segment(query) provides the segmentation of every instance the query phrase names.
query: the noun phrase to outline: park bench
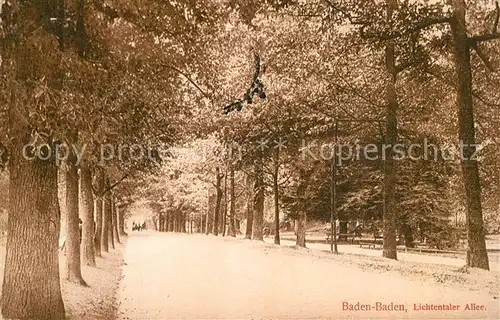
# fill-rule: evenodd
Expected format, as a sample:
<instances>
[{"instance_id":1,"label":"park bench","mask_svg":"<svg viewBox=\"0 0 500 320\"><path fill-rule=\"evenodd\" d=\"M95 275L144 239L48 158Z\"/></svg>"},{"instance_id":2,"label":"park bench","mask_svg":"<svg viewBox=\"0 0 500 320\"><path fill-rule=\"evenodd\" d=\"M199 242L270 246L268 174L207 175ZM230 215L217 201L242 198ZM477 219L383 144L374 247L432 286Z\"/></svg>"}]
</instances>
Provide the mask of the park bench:
<instances>
[{"instance_id":1,"label":"park bench","mask_svg":"<svg viewBox=\"0 0 500 320\"><path fill-rule=\"evenodd\" d=\"M344 233L339 233L338 232L337 237L338 240L343 237L347 239L348 242L350 240L351 243L354 243L355 238L360 236L353 233L346 234ZM326 235L326 239L329 243L330 242L332 238L331 237L332 235L329 231L325 233Z\"/></svg>"},{"instance_id":2,"label":"park bench","mask_svg":"<svg viewBox=\"0 0 500 320\"><path fill-rule=\"evenodd\" d=\"M384 246L382 244L374 242L361 242L360 240L359 244L361 249L362 248L365 247L369 249L380 249Z\"/></svg>"},{"instance_id":3,"label":"park bench","mask_svg":"<svg viewBox=\"0 0 500 320\"><path fill-rule=\"evenodd\" d=\"M377 244L373 242L359 242L360 248L367 247L369 249L373 249L371 248L375 249L377 246Z\"/></svg>"},{"instance_id":4,"label":"park bench","mask_svg":"<svg viewBox=\"0 0 500 320\"><path fill-rule=\"evenodd\" d=\"M359 243L361 248L365 246L369 249L373 248L374 249L382 247L382 244L378 243L379 238L380 239L383 239L383 235L379 234L373 234L373 241L363 241L365 242L360 241Z\"/></svg>"}]
</instances>

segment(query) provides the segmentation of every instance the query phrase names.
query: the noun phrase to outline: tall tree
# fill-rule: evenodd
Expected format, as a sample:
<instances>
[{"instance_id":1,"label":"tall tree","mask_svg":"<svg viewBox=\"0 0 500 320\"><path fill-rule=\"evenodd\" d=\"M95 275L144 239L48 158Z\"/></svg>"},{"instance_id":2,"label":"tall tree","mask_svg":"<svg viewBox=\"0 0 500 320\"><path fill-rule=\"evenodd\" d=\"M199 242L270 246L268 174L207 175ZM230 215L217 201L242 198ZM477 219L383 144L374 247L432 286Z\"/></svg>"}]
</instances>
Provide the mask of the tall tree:
<instances>
[{"instance_id":1,"label":"tall tree","mask_svg":"<svg viewBox=\"0 0 500 320\"><path fill-rule=\"evenodd\" d=\"M253 180L251 176L252 175L247 174L246 177L246 203L247 201L246 208L246 224L245 239L251 239L252 235L253 223L253 203L254 199L253 186Z\"/></svg>"},{"instance_id":2,"label":"tall tree","mask_svg":"<svg viewBox=\"0 0 500 320\"><path fill-rule=\"evenodd\" d=\"M86 286L87 285L83 278L81 270L81 262L80 245L81 241L80 234L79 201L79 179L76 154L71 150L68 155L66 174L66 242L65 246L67 259L66 264L66 276L67 280ZM76 141L76 139L72 139L71 141ZM76 138L76 134L72 136Z\"/></svg>"},{"instance_id":3,"label":"tall tree","mask_svg":"<svg viewBox=\"0 0 500 320\"><path fill-rule=\"evenodd\" d=\"M49 86L54 93L53 97L58 95L61 84L61 76L59 68L61 57L61 26L47 24L51 17L61 17L59 1L33 1L23 4L17 1L2 4L2 21L5 39L2 44L2 73L7 77L2 91L9 93L8 116L9 137L11 142L9 165L9 208L7 245L1 301L2 314L5 318L40 319L64 319L65 312L60 289L58 254L58 242L60 226L60 213L57 194L57 169L54 155L48 152L57 145L56 139L49 125L40 123L34 127L30 122L30 110L37 108L48 111L57 109L55 101L48 105L47 95L36 93L40 88ZM24 156L25 148L31 142L29 158ZM33 31L29 28L34 25L44 26ZM40 134L43 140L35 140Z\"/></svg>"},{"instance_id":4,"label":"tall tree","mask_svg":"<svg viewBox=\"0 0 500 320\"><path fill-rule=\"evenodd\" d=\"M94 211L94 198L92 188L92 182L91 171L86 163L82 163L80 167L80 211L81 209L80 215L82 218L82 229L81 250L82 264L89 266L96 266L95 254L94 232L95 234Z\"/></svg>"},{"instance_id":5,"label":"tall tree","mask_svg":"<svg viewBox=\"0 0 500 320\"><path fill-rule=\"evenodd\" d=\"M255 174L254 185L254 190L253 192L254 196L253 203L253 215L252 240L263 240L263 233L264 211L265 194L264 173L263 162L262 158L255 160L254 169Z\"/></svg>"}]
</instances>

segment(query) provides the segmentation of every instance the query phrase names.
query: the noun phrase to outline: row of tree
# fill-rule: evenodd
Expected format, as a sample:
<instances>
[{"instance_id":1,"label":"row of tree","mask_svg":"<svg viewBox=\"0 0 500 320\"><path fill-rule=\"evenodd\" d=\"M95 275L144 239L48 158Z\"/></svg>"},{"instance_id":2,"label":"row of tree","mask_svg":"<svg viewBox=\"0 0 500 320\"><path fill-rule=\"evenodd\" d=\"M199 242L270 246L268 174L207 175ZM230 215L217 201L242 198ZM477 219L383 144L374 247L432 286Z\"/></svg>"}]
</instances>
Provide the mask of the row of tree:
<instances>
[{"instance_id":1,"label":"row of tree","mask_svg":"<svg viewBox=\"0 0 500 320\"><path fill-rule=\"evenodd\" d=\"M214 32L220 8L212 2L186 1L175 5L156 1L141 2L139 10L135 2L88 0L16 0L1 3L1 124L2 167L7 164L9 183L7 249L1 303L3 317L13 319L65 319L65 312L60 286L58 258L61 223L61 212L58 200L58 171L66 176L64 231L67 260L68 280L85 285L80 264L95 265L95 256L109 249L109 242L117 241L123 226L123 214L135 188L134 177L157 166L161 158L160 152L182 137L186 118L191 114L189 98L195 89L190 80L201 70L208 70L211 64L204 58L207 36ZM81 256L79 237L79 217L83 222Z\"/></svg>"},{"instance_id":2,"label":"row of tree","mask_svg":"<svg viewBox=\"0 0 500 320\"><path fill-rule=\"evenodd\" d=\"M238 203L237 196L231 202L232 188L225 192L226 179L232 180L234 169L242 190L245 173L253 185L251 199L246 206L248 228L257 240L261 238L263 204L267 187L274 195L276 217L281 207L297 222L297 245L305 245L305 224L307 217L331 215L333 197L338 207L338 216L378 218L383 221L384 247L383 256L397 259L397 233L404 234L410 247L416 232L424 233L436 246L454 246L452 234L461 232L452 228L454 217L464 214L467 239L467 265L489 269L485 240L485 219L491 231L498 222L498 166L494 160L499 147L494 142L498 134L498 71L498 18L500 10L496 2L465 5L464 1L439 2L403 1L387 1L383 3L367 3L363 1L322 1L318 2L270 1L260 5L252 1L234 2L235 13L217 37L237 46L226 47L218 43L211 60L218 61L217 96L226 98L225 115L207 117L206 111L200 113L205 135L198 131L200 138L212 133L219 146L213 158L188 170L191 183L196 185L191 173L202 170L202 183L209 183L215 191L213 210L206 220L212 233L219 234L226 224L222 222L225 195L230 194L228 204ZM338 169L337 194L331 196L332 163L311 158L303 160L304 141L318 140L319 144L335 143L387 146L433 143L440 146L453 146L444 151L428 150L429 161L397 160L392 152L385 161L348 162ZM257 82L264 85L266 100L261 100L247 95ZM229 160L219 151L231 149L244 156ZM279 220L275 218L275 234L279 234ZM485 174L480 175L479 159ZM188 146L196 154L198 147ZM257 56L261 65L254 67ZM472 156L481 149L479 158Z\"/></svg>"}]
</instances>

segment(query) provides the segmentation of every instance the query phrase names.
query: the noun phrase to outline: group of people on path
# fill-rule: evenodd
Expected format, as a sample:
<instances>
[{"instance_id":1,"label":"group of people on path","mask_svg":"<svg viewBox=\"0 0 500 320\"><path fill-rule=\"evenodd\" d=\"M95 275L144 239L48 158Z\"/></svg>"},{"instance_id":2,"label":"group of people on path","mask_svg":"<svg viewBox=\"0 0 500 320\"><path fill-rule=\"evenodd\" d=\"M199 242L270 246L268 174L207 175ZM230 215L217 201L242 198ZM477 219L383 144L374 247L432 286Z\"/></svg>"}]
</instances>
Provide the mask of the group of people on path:
<instances>
[{"instance_id":1,"label":"group of people on path","mask_svg":"<svg viewBox=\"0 0 500 320\"><path fill-rule=\"evenodd\" d=\"M146 222L143 222L142 224L134 222L132 224L132 231L139 231L148 229L146 227Z\"/></svg>"}]
</instances>

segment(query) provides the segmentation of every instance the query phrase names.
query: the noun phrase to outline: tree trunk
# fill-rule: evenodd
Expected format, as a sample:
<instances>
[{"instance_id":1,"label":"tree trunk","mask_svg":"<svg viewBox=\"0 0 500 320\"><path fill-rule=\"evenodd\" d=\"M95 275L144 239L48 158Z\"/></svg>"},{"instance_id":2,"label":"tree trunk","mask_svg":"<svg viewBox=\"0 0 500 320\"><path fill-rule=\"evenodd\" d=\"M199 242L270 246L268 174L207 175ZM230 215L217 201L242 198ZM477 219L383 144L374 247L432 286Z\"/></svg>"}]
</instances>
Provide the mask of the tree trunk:
<instances>
[{"instance_id":1,"label":"tree trunk","mask_svg":"<svg viewBox=\"0 0 500 320\"><path fill-rule=\"evenodd\" d=\"M19 124L14 122L11 115L11 139L12 145L9 162L10 171L9 182L9 213L8 218L6 251L1 300L1 311L4 318L13 319L65 319L65 311L61 294L59 268L58 246L60 226L60 211L58 201L57 167L53 158L44 161L39 159L27 160L22 156L22 149L29 137L29 132L27 128L18 128Z\"/></svg>"},{"instance_id":2,"label":"tree trunk","mask_svg":"<svg viewBox=\"0 0 500 320\"><path fill-rule=\"evenodd\" d=\"M298 219L296 221L296 246L305 247L306 247L306 224L307 220L305 211L301 210L299 213Z\"/></svg>"},{"instance_id":3,"label":"tree trunk","mask_svg":"<svg viewBox=\"0 0 500 320\"><path fill-rule=\"evenodd\" d=\"M413 229L410 224L406 223L405 222L404 229L404 238L405 246L408 248L414 248L414 247Z\"/></svg>"},{"instance_id":4,"label":"tree trunk","mask_svg":"<svg viewBox=\"0 0 500 320\"><path fill-rule=\"evenodd\" d=\"M109 205L108 196L103 196L102 201L102 223L101 244L101 251L108 252L109 252L109 235L110 229L111 219L109 219L110 206Z\"/></svg>"},{"instance_id":5,"label":"tree trunk","mask_svg":"<svg viewBox=\"0 0 500 320\"><path fill-rule=\"evenodd\" d=\"M346 241L348 240L346 235L348 232L348 221L339 219L339 233L344 235L342 236L339 235L338 238L339 240ZM346 217L341 217L341 219L346 219Z\"/></svg>"},{"instance_id":6,"label":"tree trunk","mask_svg":"<svg viewBox=\"0 0 500 320\"><path fill-rule=\"evenodd\" d=\"M396 189L396 166L393 156L393 148L397 141L397 111L398 105L396 89L396 80L397 74L395 54L395 45L394 40L387 40L385 50L386 86L385 90L386 106L386 130L385 145L390 149L383 149L383 153L388 152L382 156L385 157L384 164L384 179L383 183L384 191L383 216L383 257L391 259L397 259L396 218L395 205L396 199L395 195ZM387 8L387 14L386 18L388 22L392 21L393 12L397 9L398 5L396 0L386 0Z\"/></svg>"},{"instance_id":7,"label":"tree trunk","mask_svg":"<svg viewBox=\"0 0 500 320\"><path fill-rule=\"evenodd\" d=\"M159 211L158 216L159 230L160 232L164 232L165 231L164 228L164 215L160 212Z\"/></svg>"},{"instance_id":8,"label":"tree trunk","mask_svg":"<svg viewBox=\"0 0 500 320\"><path fill-rule=\"evenodd\" d=\"M255 161L255 172L254 195L255 193L253 208L253 221L252 240L259 240L263 241L263 230L264 214L264 204L265 196L264 191L265 191L263 166L262 159L260 158Z\"/></svg>"},{"instance_id":9,"label":"tree trunk","mask_svg":"<svg viewBox=\"0 0 500 320\"><path fill-rule=\"evenodd\" d=\"M308 174L305 169L301 168L299 174L299 185L297 189L297 198L300 204L300 206L298 214L298 218L295 223L296 235L296 245L302 247L306 247L306 225L307 219L306 208L307 206L306 191L308 187Z\"/></svg>"},{"instance_id":10,"label":"tree trunk","mask_svg":"<svg viewBox=\"0 0 500 320\"><path fill-rule=\"evenodd\" d=\"M208 192L208 197L207 210L206 217L205 234L208 235L213 229L214 211L211 209L216 206L214 204L216 200L216 196L209 193Z\"/></svg>"},{"instance_id":11,"label":"tree trunk","mask_svg":"<svg viewBox=\"0 0 500 320\"><path fill-rule=\"evenodd\" d=\"M205 219L205 224L204 231L205 235L208 235L209 234L210 226L210 222L209 224L210 220L210 209L209 209L205 216L206 216Z\"/></svg>"},{"instance_id":12,"label":"tree trunk","mask_svg":"<svg viewBox=\"0 0 500 320\"><path fill-rule=\"evenodd\" d=\"M68 158L66 172L66 242L65 246L66 250L66 279L71 282L78 283L85 286L87 285L82 276L81 269L81 262L80 247L81 241L79 220L79 184L78 169L75 164L76 162L76 155L70 151Z\"/></svg>"},{"instance_id":13,"label":"tree trunk","mask_svg":"<svg viewBox=\"0 0 500 320\"><path fill-rule=\"evenodd\" d=\"M96 183L97 195L95 201L95 210L96 220L94 236L95 242L95 246L96 256L102 257L102 249L104 245L102 242L103 234L104 223L104 219L103 206L104 208L103 194L105 186L104 185L104 176L103 169L98 169L96 173ZM107 241L105 245L107 249Z\"/></svg>"},{"instance_id":14,"label":"tree trunk","mask_svg":"<svg viewBox=\"0 0 500 320\"><path fill-rule=\"evenodd\" d=\"M222 231L222 235L225 236L227 231L226 229L228 212L228 208L227 183L228 177L227 171L227 167L226 167L224 175L224 187L223 191L224 203L224 208L221 227Z\"/></svg>"},{"instance_id":15,"label":"tree trunk","mask_svg":"<svg viewBox=\"0 0 500 320\"><path fill-rule=\"evenodd\" d=\"M231 196L230 205L230 213L229 230L228 234L233 237L236 237L235 222L236 208L235 210L236 204L235 183L235 175L234 168L231 164L230 175L230 198Z\"/></svg>"},{"instance_id":16,"label":"tree trunk","mask_svg":"<svg viewBox=\"0 0 500 320\"><path fill-rule=\"evenodd\" d=\"M124 208L120 208L120 206L117 206L116 208L118 212L118 216L119 234L122 236L127 236L127 234L125 231L125 212ZM156 230L156 226L155 224L155 228Z\"/></svg>"},{"instance_id":17,"label":"tree trunk","mask_svg":"<svg viewBox=\"0 0 500 320\"><path fill-rule=\"evenodd\" d=\"M186 213L180 212L179 215L180 213L181 225L181 230L179 230L183 233L187 233L186 224Z\"/></svg>"},{"instance_id":18,"label":"tree trunk","mask_svg":"<svg viewBox=\"0 0 500 320\"><path fill-rule=\"evenodd\" d=\"M253 200L254 202L253 195L253 183L252 179L250 175L247 175L246 180L247 198L246 219L247 217L246 226L245 239L251 239L252 237L253 219Z\"/></svg>"},{"instance_id":19,"label":"tree trunk","mask_svg":"<svg viewBox=\"0 0 500 320\"><path fill-rule=\"evenodd\" d=\"M489 262L486 248L481 201L481 189L477 159L475 159L476 147L474 114L472 92L473 88L472 79L472 73L470 57L470 46L467 35L465 16L466 14L465 2L458 0L453 1L454 12L451 23L450 22L453 41L457 89L457 97L459 128L459 137L461 148L461 166L466 198L466 216L468 247L467 250L467 265L471 267L475 267L489 270Z\"/></svg>"},{"instance_id":20,"label":"tree trunk","mask_svg":"<svg viewBox=\"0 0 500 320\"><path fill-rule=\"evenodd\" d=\"M113 234L118 244L121 243L120 240L120 236L118 230L118 215L116 203L116 198L113 196L111 196L112 206L112 218L113 230Z\"/></svg>"},{"instance_id":21,"label":"tree trunk","mask_svg":"<svg viewBox=\"0 0 500 320\"><path fill-rule=\"evenodd\" d=\"M200 229L199 233L204 234L206 231L206 219L207 215L205 214L204 216L202 213L201 218L201 222Z\"/></svg>"},{"instance_id":22,"label":"tree trunk","mask_svg":"<svg viewBox=\"0 0 500 320\"><path fill-rule=\"evenodd\" d=\"M9 211L7 225L7 238L1 300L1 313L5 319L22 319L53 320L66 319L60 284L58 247L61 224L61 217L58 199L57 168L53 152L55 145L49 136L46 148L38 143L39 151L26 149L28 143L33 140L36 127L29 123L31 117L47 116L49 124L53 119L47 114L41 114L39 110L46 110L47 105L42 105L46 98L36 99L33 91L35 83L50 84L51 108L58 108L59 92L62 83L61 54L54 36L47 33L47 28L37 28L35 34L26 31L27 26L37 25L48 17L61 18L59 14L41 1L23 3L19 1L10 3L9 10L2 11L2 33L15 36L4 36L0 47L2 84L9 94L3 98L8 101L8 129L10 149L9 154ZM62 28L56 27L51 30L62 36ZM30 157L35 152L32 159L23 156L23 151L28 151ZM5 1L1 9L6 9Z\"/></svg>"},{"instance_id":23,"label":"tree trunk","mask_svg":"<svg viewBox=\"0 0 500 320\"><path fill-rule=\"evenodd\" d=\"M114 236L113 217L112 219L113 214L112 209L112 195L109 191L104 198L104 211L103 209L104 216L107 221L108 231L107 229L108 239L108 246L115 250ZM107 183L107 186L109 186L109 183Z\"/></svg>"},{"instance_id":24,"label":"tree trunk","mask_svg":"<svg viewBox=\"0 0 500 320\"><path fill-rule=\"evenodd\" d=\"M220 172L220 168L218 166L216 169L216 203L214 215L213 228L213 232L212 230L213 235L218 236L219 230L219 220L221 205L222 198L222 194L221 181L223 176Z\"/></svg>"},{"instance_id":25,"label":"tree trunk","mask_svg":"<svg viewBox=\"0 0 500 320\"><path fill-rule=\"evenodd\" d=\"M94 237L94 200L92 190L92 182L91 171L84 162L80 167L80 205L82 221L82 235L81 252L82 262L84 265L96 267Z\"/></svg>"},{"instance_id":26,"label":"tree trunk","mask_svg":"<svg viewBox=\"0 0 500 320\"><path fill-rule=\"evenodd\" d=\"M108 191L104 197L103 202L104 203L103 210L103 214L102 241L106 246L109 253L109 248L114 249L115 247L115 243L113 237L113 221L112 212L113 210L111 200L111 195ZM106 187L110 184L106 183Z\"/></svg>"},{"instance_id":27,"label":"tree trunk","mask_svg":"<svg viewBox=\"0 0 500 320\"><path fill-rule=\"evenodd\" d=\"M172 214L173 214L173 232L178 232L178 214L175 210Z\"/></svg>"},{"instance_id":28,"label":"tree trunk","mask_svg":"<svg viewBox=\"0 0 500 320\"><path fill-rule=\"evenodd\" d=\"M102 257L101 247L102 247L101 241L102 237L103 224L103 201L101 196L97 195L96 199L95 200L95 210L96 220L94 232L94 239L95 251L96 257Z\"/></svg>"},{"instance_id":29,"label":"tree trunk","mask_svg":"<svg viewBox=\"0 0 500 320\"><path fill-rule=\"evenodd\" d=\"M280 215L279 204L279 161L280 161L279 148L277 147L275 151L274 158L273 184L274 202L274 224L275 228L274 243L280 245L280 220L279 213Z\"/></svg>"}]
</instances>

